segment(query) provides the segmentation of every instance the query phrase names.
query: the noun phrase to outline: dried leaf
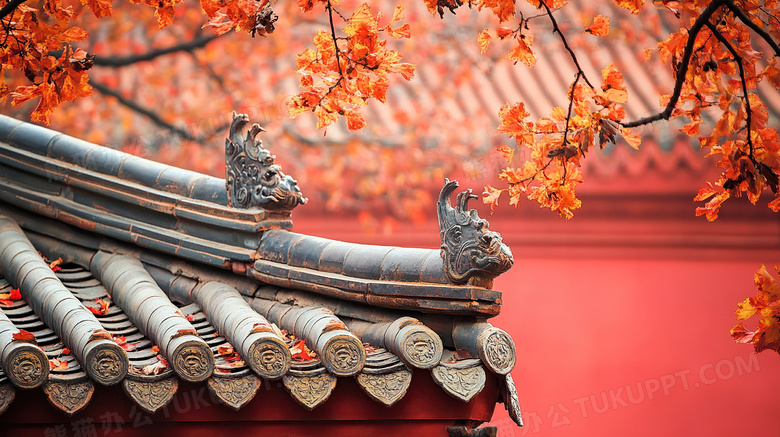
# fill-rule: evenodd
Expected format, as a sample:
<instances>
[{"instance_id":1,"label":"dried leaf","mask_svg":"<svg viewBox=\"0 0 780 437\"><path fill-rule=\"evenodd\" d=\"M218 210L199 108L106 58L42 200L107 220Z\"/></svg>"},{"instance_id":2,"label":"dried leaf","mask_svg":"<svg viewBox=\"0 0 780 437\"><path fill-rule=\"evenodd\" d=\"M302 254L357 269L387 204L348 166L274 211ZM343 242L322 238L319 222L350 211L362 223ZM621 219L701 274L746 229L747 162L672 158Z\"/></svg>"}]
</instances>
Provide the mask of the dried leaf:
<instances>
[{"instance_id":1,"label":"dried leaf","mask_svg":"<svg viewBox=\"0 0 780 437\"><path fill-rule=\"evenodd\" d=\"M34 342L35 340L35 336L31 333L25 330L21 329L19 331L13 334L12 335L12 339L15 340L26 342Z\"/></svg>"},{"instance_id":2,"label":"dried leaf","mask_svg":"<svg viewBox=\"0 0 780 437\"><path fill-rule=\"evenodd\" d=\"M49 360L50 368L50 370L55 371L64 371L68 369L68 363L67 361L56 359L58 358L54 358Z\"/></svg>"}]
</instances>

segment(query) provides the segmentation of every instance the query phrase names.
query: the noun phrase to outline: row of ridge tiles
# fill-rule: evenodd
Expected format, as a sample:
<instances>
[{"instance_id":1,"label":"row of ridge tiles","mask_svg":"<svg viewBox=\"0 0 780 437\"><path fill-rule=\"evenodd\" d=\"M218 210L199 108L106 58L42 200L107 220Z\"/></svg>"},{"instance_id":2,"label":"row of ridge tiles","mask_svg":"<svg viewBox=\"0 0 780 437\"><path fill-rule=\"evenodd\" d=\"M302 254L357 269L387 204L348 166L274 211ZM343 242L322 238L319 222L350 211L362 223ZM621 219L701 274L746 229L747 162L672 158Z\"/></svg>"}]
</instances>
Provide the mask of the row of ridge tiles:
<instances>
[{"instance_id":1,"label":"row of ridge tiles","mask_svg":"<svg viewBox=\"0 0 780 437\"><path fill-rule=\"evenodd\" d=\"M0 142L46 157L84 168L98 173L143 185L147 187L198 200L224 205L228 205L228 201L225 180L183 169L166 165L75 138L52 130L6 116L0 114Z\"/></svg>"}]
</instances>

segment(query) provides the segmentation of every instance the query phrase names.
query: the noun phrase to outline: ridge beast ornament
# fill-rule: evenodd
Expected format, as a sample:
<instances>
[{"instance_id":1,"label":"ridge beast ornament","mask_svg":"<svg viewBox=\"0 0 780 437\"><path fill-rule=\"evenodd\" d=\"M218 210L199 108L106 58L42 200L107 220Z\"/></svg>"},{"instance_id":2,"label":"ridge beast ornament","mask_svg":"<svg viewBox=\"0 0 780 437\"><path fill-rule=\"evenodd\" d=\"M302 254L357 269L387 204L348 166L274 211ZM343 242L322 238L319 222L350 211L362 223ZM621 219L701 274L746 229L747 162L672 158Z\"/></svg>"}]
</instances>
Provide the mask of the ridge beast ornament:
<instances>
[{"instance_id":1,"label":"ridge beast ornament","mask_svg":"<svg viewBox=\"0 0 780 437\"><path fill-rule=\"evenodd\" d=\"M246 132L246 137L240 136L249 123L248 116L244 114L237 114L234 110L233 117L225 147L226 165L226 185L230 207L247 208L257 207L269 210L280 210L289 211L300 204L304 204L309 200L302 196L296 180L281 172L281 166L274 164L275 157L269 150L263 147L262 141L254 138L265 129L255 123Z\"/></svg>"},{"instance_id":2,"label":"ridge beast ornament","mask_svg":"<svg viewBox=\"0 0 780 437\"><path fill-rule=\"evenodd\" d=\"M458 194L456 208L451 207L450 196L459 186L457 182L445 179L445 184L440 193L437 208L441 241L441 255L444 261L444 269L447 276L453 283L460 284L469 282L475 285L491 287L494 278L508 270L513 264L513 257L510 248L503 243L501 236L496 232L488 230L489 222L479 217L475 209L468 210L468 200L477 198L470 189Z\"/></svg>"}]
</instances>

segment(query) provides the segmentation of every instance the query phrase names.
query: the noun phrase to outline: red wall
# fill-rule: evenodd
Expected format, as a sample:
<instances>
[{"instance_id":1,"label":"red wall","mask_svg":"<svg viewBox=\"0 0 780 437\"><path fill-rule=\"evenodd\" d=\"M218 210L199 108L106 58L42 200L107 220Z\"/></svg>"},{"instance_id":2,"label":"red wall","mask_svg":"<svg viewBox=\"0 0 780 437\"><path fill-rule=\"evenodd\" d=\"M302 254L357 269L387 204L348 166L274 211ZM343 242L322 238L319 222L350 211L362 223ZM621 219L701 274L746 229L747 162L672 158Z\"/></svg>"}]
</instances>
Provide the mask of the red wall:
<instances>
[{"instance_id":1,"label":"red wall","mask_svg":"<svg viewBox=\"0 0 780 437\"><path fill-rule=\"evenodd\" d=\"M681 200L662 197L630 203L630 199L586 199L583 214L570 222L529 209L491 220L491 229L499 231L515 253L515 267L495 281L495 289L505 292L503 312L491 322L511 333L517 345L518 360L514 375L527 427L516 428L502 408L498 407L492 423L499 427L499 436L691 436L780 435L780 355L770 351L754 356L751 346L734 343L728 332L735 324L735 304L756 292L751 277L763 261L769 266L780 261L778 221L774 216L736 202L715 224L694 216L690 195ZM428 247L438 247L438 230L434 221L415 226L374 226L374 234L363 233L357 220L307 217L302 208L295 216L295 231L358 242Z\"/></svg>"}]
</instances>

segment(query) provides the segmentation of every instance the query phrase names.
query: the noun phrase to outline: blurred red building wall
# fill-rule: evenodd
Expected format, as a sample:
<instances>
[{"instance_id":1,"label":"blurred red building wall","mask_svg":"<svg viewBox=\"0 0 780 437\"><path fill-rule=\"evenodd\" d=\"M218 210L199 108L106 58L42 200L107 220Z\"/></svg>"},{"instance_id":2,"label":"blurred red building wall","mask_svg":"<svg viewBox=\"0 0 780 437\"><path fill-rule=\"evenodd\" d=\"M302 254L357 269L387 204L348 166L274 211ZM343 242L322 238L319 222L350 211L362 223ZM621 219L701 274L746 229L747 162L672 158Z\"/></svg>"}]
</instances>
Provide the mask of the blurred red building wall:
<instances>
[{"instance_id":1,"label":"blurred red building wall","mask_svg":"<svg viewBox=\"0 0 780 437\"><path fill-rule=\"evenodd\" d=\"M678 146L670 153L651 148L642 155L610 156L588 168L582 192L583 208L568 223L528 202L515 212L507 208L492 216L482 205L475 205L513 250L516 265L494 283L504 294L504 310L491 322L511 333L517 345L518 363L512 374L516 382L526 426L518 429L499 407L492 423L499 427L499 436L689 436L780 435L777 394L780 390L780 356L772 351L754 355L751 346L734 343L728 332L735 324L735 304L754 294L753 274L763 262L770 268L780 261L780 221L765 205L751 206L744 198L727 201L719 219L712 223L694 215L694 193L711 174L698 155ZM375 225L373 234L364 232L366 224L351 216L332 216L302 207L294 216L296 231L355 242L436 248L439 244L435 214L424 224ZM460 186L481 192L481 181L467 181Z\"/></svg>"}]
</instances>

